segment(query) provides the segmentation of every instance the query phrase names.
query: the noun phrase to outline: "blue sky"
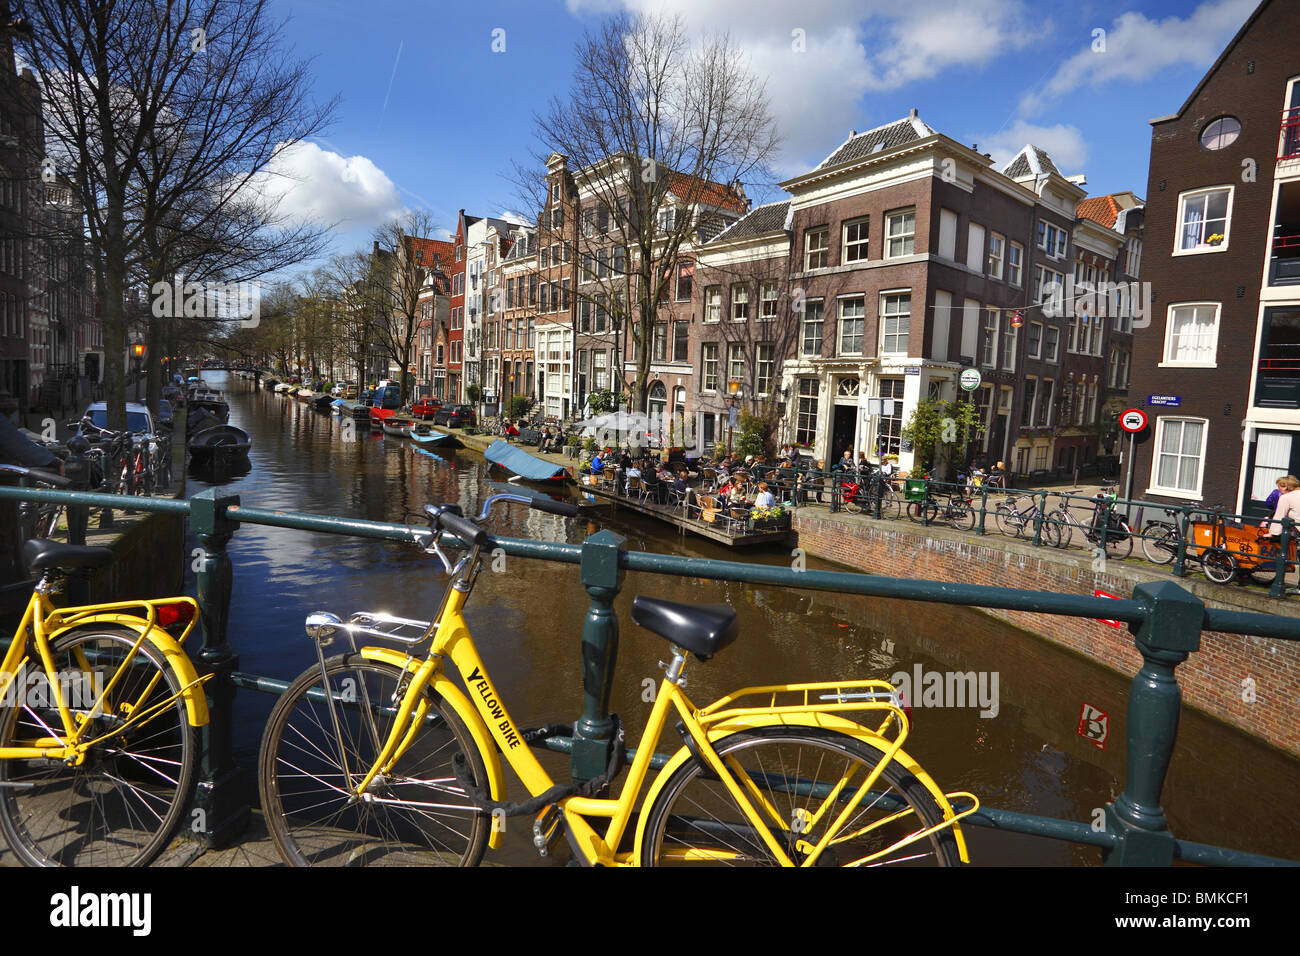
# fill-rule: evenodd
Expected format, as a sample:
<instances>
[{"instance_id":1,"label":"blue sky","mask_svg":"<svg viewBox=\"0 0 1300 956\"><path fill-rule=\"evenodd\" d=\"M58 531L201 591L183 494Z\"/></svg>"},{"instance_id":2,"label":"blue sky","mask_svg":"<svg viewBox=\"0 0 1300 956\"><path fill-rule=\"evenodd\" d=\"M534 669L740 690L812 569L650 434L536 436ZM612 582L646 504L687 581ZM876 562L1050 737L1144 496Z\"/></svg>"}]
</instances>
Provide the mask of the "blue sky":
<instances>
[{"instance_id":1,"label":"blue sky","mask_svg":"<svg viewBox=\"0 0 1300 956\"><path fill-rule=\"evenodd\" d=\"M931 127L1004 160L1030 140L1050 151L1065 174L1086 173L1090 196L1128 189L1145 196L1152 117L1175 112L1256 5L1256 0L1102 0L1075 2L1008 0L657 0L490 0L474 3L325 0L275 0L275 12L290 19L284 35L298 57L311 58L317 97L341 96L336 122L328 132L295 149L284 162L299 184L284 195L285 212L339 223L334 252L362 248L376 225L406 207L427 209L450 229L461 206L474 215L497 215L520 208L509 167L536 148L532 116L570 88L574 43L602 17L616 10L681 12L693 36L724 29L746 51L751 69L765 78L784 146L776 164L779 179L812 168L845 139L850 129L864 130L905 115L913 106ZM777 197L755 183L749 194L759 200Z\"/></svg>"}]
</instances>

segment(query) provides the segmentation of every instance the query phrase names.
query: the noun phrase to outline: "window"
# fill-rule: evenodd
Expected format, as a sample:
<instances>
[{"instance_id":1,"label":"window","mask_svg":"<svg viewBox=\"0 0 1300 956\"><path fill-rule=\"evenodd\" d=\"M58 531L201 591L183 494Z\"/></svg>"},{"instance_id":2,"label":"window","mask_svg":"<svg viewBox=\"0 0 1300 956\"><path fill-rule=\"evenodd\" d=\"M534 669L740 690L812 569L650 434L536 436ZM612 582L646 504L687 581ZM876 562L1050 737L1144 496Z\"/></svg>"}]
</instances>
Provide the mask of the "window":
<instances>
[{"instance_id":1,"label":"window","mask_svg":"<svg viewBox=\"0 0 1300 956\"><path fill-rule=\"evenodd\" d=\"M1200 497L1204 461L1203 456L1208 421L1201 419L1161 418L1157 419L1151 490L1195 497Z\"/></svg>"},{"instance_id":2,"label":"window","mask_svg":"<svg viewBox=\"0 0 1300 956\"><path fill-rule=\"evenodd\" d=\"M590 331L591 327L592 303L589 299L582 299L579 304L579 331L585 333Z\"/></svg>"},{"instance_id":3,"label":"window","mask_svg":"<svg viewBox=\"0 0 1300 956\"><path fill-rule=\"evenodd\" d=\"M667 350L668 330L666 322L655 322L653 330L652 355L652 361L661 363L667 361Z\"/></svg>"},{"instance_id":4,"label":"window","mask_svg":"<svg viewBox=\"0 0 1300 956\"><path fill-rule=\"evenodd\" d=\"M756 349L756 391L759 396L771 395L774 378L775 364L775 346L771 343L759 343Z\"/></svg>"},{"instance_id":5,"label":"window","mask_svg":"<svg viewBox=\"0 0 1300 956\"><path fill-rule=\"evenodd\" d=\"M1035 272L1034 286L1032 292L1032 301L1036 303L1044 303L1050 299L1052 304L1049 308L1053 311L1049 314L1060 315L1064 310L1063 297L1064 293L1063 284L1063 274L1046 268L1042 266L1037 266Z\"/></svg>"},{"instance_id":6,"label":"window","mask_svg":"<svg viewBox=\"0 0 1300 956\"><path fill-rule=\"evenodd\" d=\"M1232 192L1230 186L1181 194L1179 200L1179 217L1174 255L1227 250L1228 245L1228 224L1231 212Z\"/></svg>"},{"instance_id":7,"label":"window","mask_svg":"<svg viewBox=\"0 0 1300 956\"><path fill-rule=\"evenodd\" d=\"M901 433L903 422L903 406L904 380L900 378L888 379L879 379L878 397L893 400L893 413L888 415L882 413L877 420L878 431L877 438L877 450L879 454L899 454L901 447Z\"/></svg>"},{"instance_id":8,"label":"window","mask_svg":"<svg viewBox=\"0 0 1300 956\"><path fill-rule=\"evenodd\" d=\"M1017 354L1018 338L1018 331L1008 320L1003 331L1003 345L1002 368L1006 371L1014 371Z\"/></svg>"},{"instance_id":9,"label":"window","mask_svg":"<svg viewBox=\"0 0 1300 956\"><path fill-rule=\"evenodd\" d=\"M814 378L801 378L798 384L798 392L795 440L799 445L814 446L817 438L818 398L818 380Z\"/></svg>"},{"instance_id":10,"label":"window","mask_svg":"<svg viewBox=\"0 0 1300 956\"><path fill-rule=\"evenodd\" d=\"M868 252L869 218L863 218L846 222L843 227L843 264L867 260Z\"/></svg>"},{"instance_id":11,"label":"window","mask_svg":"<svg viewBox=\"0 0 1300 956\"><path fill-rule=\"evenodd\" d=\"M1065 257L1067 246L1067 235L1065 230L1039 219L1037 226L1037 245L1048 257L1058 259Z\"/></svg>"},{"instance_id":12,"label":"window","mask_svg":"<svg viewBox=\"0 0 1300 956\"><path fill-rule=\"evenodd\" d=\"M861 355L863 350L863 336L865 317L865 296L857 296L838 299L839 315L839 355Z\"/></svg>"},{"instance_id":13,"label":"window","mask_svg":"<svg viewBox=\"0 0 1300 956\"><path fill-rule=\"evenodd\" d=\"M589 238L594 236L595 228L595 212L594 208L588 208L583 211L583 236Z\"/></svg>"},{"instance_id":14,"label":"window","mask_svg":"<svg viewBox=\"0 0 1300 956\"><path fill-rule=\"evenodd\" d=\"M728 382L734 381L743 383L745 379L745 347L743 343L731 343L728 349Z\"/></svg>"},{"instance_id":15,"label":"window","mask_svg":"<svg viewBox=\"0 0 1300 956\"><path fill-rule=\"evenodd\" d=\"M988 243L988 253L986 267L986 272L990 277L1001 280L1004 273L1005 247L1005 238L997 233L990 233Z\"/></svg>"},{"instance_id":16,"label":"window","mask_svg":"<svg viewBox=\"0 0 1300 956\"><path fill-rule=\"evenodd\" d=\"M539 267L543 269L549 268L550 264L550 250L548 246L544 246L540 248L539 257Z\"/></svg>"},{"instance_id":17,"label":"window","mask_svg":"<svg viewBox=\"0 0 1300 956\"><path fill-rule=\"evenodd\" d=\"M550 226L552 230L557 230L563 227L563 208L552 208L550 215Z\"/></svg>"},{"instance_id":18,"label":"window","mask_svg":"<svg viewBox=\"0 0 1300 956\"><path fill-rule=\"evenodd\" d=\"M1051 426L1053 422L1053 403L1055 379L1044 379L1040 381L1041 394L1038 405L1040 409L1039 422L1041 426Z\"/></svg>"},{"instance_id":19,"label":"window","mask_svg":"<svg viewBox=\"0 0 1300 956\"><path fill-rule=\"evenodd\" d=\"M1164 359L1163 364L1214 367L1216 359L1219 303L1170 305L1168 315Z\"/></svg>"},{"instance_id":20,"label":"window","mask_svg":"<svg viewBox=\"0 0 1300 956\"><path fill-rule=\"evenodd\" d=\"M626 273L626 247L622 246L615 246L611 274L616 275L622 275Z\"/></svg>"},{"instance_id":21,"label":"window","mask_svg":"<svg viewBox=\"0 0 1300 956\"><path fill-rule=\"evenodd\" d=\"M1018 287L1022 285L1023 246L1013 241L1009 245L1007 252L1006 279L1009 284Z\"/></svg>"},{"instance_id":22,"label":"window","mask_svg":"<svg viewBox=\"0 0 1300 956\"><path fill-rule=\"evenodd\" d=\"M990 368L996 368L998 352L1000 319L1000 312L995 309L983 309L984 318L983 333L981 339L981 365Z\"/></svg>"},{"instance_id":23,"label":"window","mask_svg":"<svg viewBox=\"0 0 1300 956\"><path fill-rule=\"evenodd\" d=\"M670 233L674 231L676 223L676 211L673 207L660 210L659 221L661 232Z\"/></svg>"},{"instance_id":24,"label":"window","mask_svg":"<svg viewBox=\"0 0 1300 956\"><path fill-rule=\"evenodd\" d=\"M910 293L882 294L880 311L882 334L881 353L907 354L909 345L910 303Z\"/></svg>"},{"instance_id":25,"label":"window","mask_svg":"<svg viewBox=\"0 0 1300 956\"><path fill-rule=\"evenodd\" d=\"M706 392L716 392L718 388L718 343L702 343L701 353L702 357L702 390Z\"/></svg>"},{"instance_id":26,"label":"window","mask_svg":"<svg viewBox=\"0 0 1300 956\"><path fill-rule=\"evenodd\" d=\"M1060 331L1058 327L1046 327L1044 335L1044 350L1043 357L1046 362L1057 363L1058 357Z\"/></svg>"},{"instance_id":27,"label":"window","mask_svg":"<svg viewBox=\"0 0 1300 956\"><path fill-rule=\"evenodd\" d=\"M749 317L749 291L748 286L742 283L731 285L731 317L733 321L746 321Z\"/></svg>"},{"instance_id":28,"label":"window","mask_svg":"<svg viewBox=\"0 0 1300 956\"><path fill-rule=\"evenodd\" d=\"M1038 359L1042 357L1041 348L1042 343L1043 327L1041 323L1030 323L1027 335L1027 357L1033 359Z\"/></svg>"},{"instance_id":29,"label":"window","mask_svg":"<svg viewBox=\"0 0 1300 956\"><path fill-rule=\"evenodd\" d=\"M886 215L886 259L914 255L915 210L913 208L891 212Z\"/></svg>"},{"instance_id":30,"label":"window","mask_svg":"<svg viewBox=\"0 0 1300 956\"><path fill-rule=\"evenodd\" d=\"M1034 427L1035 419L1037 390L1036 392L1037 380L1033 377L1028 377L1025 382L1023 413L1023 427Z\"/></svg>"},{"instance_id":31,"label":"window","mask_svg":"<svg viewBox=\"0 0 1300 956\"><path fill-rule=\"evenodd\" d=\"M601 279L606 278L608 274L608 249L602 248L596 252L596 276Z\"/></svg>"},{"instance_id":32,"label":"window","mask_svg":"<svg viewBox=\"0 0 1300 956\"><path fill-rule=\"evenodd\" d=\"M938 255L946 260L955 261L956 237L958 218L956 213L946 209L940 209L940 222L938 246Z\"/></svg>"},{"instance_id":33,"label":"window","mask_svg":"<svg viewBox=\"0 0 1300 956\"><path fill-rule=\"evenodd\" d=\"M606 295L602 293L596 296L595 322L594 329L595 333L600 333L604 332L606 327L607 307L606 308L607 299Z\"/></svg>"},{"instance_id":34,"label":"window","mask_svg":"<svg viewBox=\"0 0 1300 956\"><path fill-rule=\"evenodd\" d=\"M679 263L675 295L676 301L690 301L692 294L694 263Z\"/></svg>"},{"instance_id":35,"label":"window","mask_svg":"<svg viewBox=\"0 0 1300 956\"><path fill-rule=\"evenodd\" d=\"M1210 122L1202 131L1200 137L1200 143L1205 149L1213 151L1223 149L1235 142L1239 136L1242 128L1240 121L1233 116L1222 116Z\"/></svg>"},{"instance_id":36,"label":"window","mask_svg":"<svg viewBox=\"0 0 1300 956\"><path fill-rule=\"evenodd\" d=\"M566 278L561 281L560 285L561 289L560 310L567 312L570 307L570 280Z\"/></svg>"},{"instance_id":37,"label":"window","mask_svg":"<svg viewBox=\"0 0 1300 956\"><path fill-rule=\"evenodd\" d=\"M572 243L568 240L565 240L561 245L562 255L562 262L568 264L571 260Z\"/></svg>"},{"instance_id":38,"label":"window","mask_svg":"<svg viewBox=\"0 0 1300 956\"><path fill-rule=\"evenodd\" d=\"M550 291L551 285L547 283L541 283L540 290L541 293L539 311L545 313L551 311L550 306Z\"/></svg>"},{"instance_id":39,"label":"window","mask_svg":"<svg viewBox=\"0 0 1300 956\"><path fill-rule=\"evenodd\" d=\"M529 276L529 305L536 306L538 302L539 277L535 274Z\"/></svg>"},{"instance_id":40,"label":"window","mask_svg":"<svg viewBox=\"0 0 1300 956\"><path fill-rule=\"evenodd\" d=\"M805 271L826 267L828 263L829 229L825 227L805 231Z\"/></svg>"},{"instance_id":41,"label":"window","mask_svg":"<svg viewBox=\"0 0 1300 956\"><path fill-rule=\"evenodd\" d=\"M582 257L581 270L581 282L591 282L595 278L593 257L589 253L584 253Z\"/></svg>"},{"instance_id":42,"label":"window","mask_svg":"<svg viewBox=\"0 0 1300 956\"><path fill-rule=\"evenodd\" d=\"M778 283L774 281L765 281L760 284L760 320L772 320L776 318L779 295Z\"/></svg>"},{"instance_id":43,"label":"window","mask_svg":"<svg viewBox=\"0 0 1300 956\"><path fill-rule=\"evenodd\" d=\"M711 286L705 289L705 322L716 322L720 321L721 311L721 286Z\"/></svg>"},{"instance_id":44,"label":"window","mask_svg":"<svg viewBox=\"0 0 1300 956\"><path fill-rule=\"evenodd\" d=\"M802 344L801 351L804 356L820 356L822 351L824 308L824 302L820 300L810 301L805 300L801 340Z\"/></svg>"},{"instance_id":45,"label":"window","mask_svg":"<svg viewBox=\"0 0 1300 956\"><path fill-rule=\"evenodd\" d=\"M689 347L689 331L690 323L686 321L676 321L673 326L673 350L672 361L684 363L689 361L688 351Z\"/></svg>"}]
</instances>

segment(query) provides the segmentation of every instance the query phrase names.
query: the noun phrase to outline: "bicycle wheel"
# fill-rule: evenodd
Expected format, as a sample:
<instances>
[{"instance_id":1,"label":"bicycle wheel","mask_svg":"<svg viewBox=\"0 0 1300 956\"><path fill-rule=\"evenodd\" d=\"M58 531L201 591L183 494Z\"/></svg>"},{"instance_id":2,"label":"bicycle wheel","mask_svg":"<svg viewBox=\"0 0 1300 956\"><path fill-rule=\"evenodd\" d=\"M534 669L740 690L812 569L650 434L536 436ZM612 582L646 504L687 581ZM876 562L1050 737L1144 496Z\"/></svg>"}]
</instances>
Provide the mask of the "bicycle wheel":
<instances>
[{"instance_id":1,"label":"bicycle wheel","mask_svg":"<svg viewBox=\"0 0 1300 956\"><path fill-rule=\"evenodd\" d=\"M1224 584L1230 583L1235 579L1237 572L1237 564L1235 558L1227 552L1218 548L1212 548L1204 551L1202 555L1202 570L1206 578L1215 583Z\"/></svg>"},{"instance_id":2,"label":"bicycle wheel","mask_svg":"<svg viewBox=\"0 0 1300 956\"><path fill-rule=\"evenodd\" d=\"M908 503L907 508L907 515L909 519L917 523L928 521L932 522L938 510L936 505L933 502L927 501L913 501Z\"/></svg>"},{"instance_id":3,"label":"bicycle wheel","mask_svg":"<svg viewBox=\"0 0 1300 956\"><path fill-rule=\"evenodd\" d=\"M881 518L896 519L900 517L902 510L902 501L898 493L891 488L887 487L881 492Z\"/></svg>"},{"instance_id":4,"label":"bicycle wheel","mask_svg":"<svg viewBox=\"0 0 1300 956\"><path fill-rule=\"evenodd\" d=\"M51 759L0 760L0 826L14 851L25 864L37 866L141 866L151 861L170 839L189 798L198 757L195 736L180 697L138 722L128 725L128 716L159 705L180 691L180 682L159 651L143 643L107 698L102 696L140 635L130 628L95 625L57 637L51 648L61 692L73 713L93 723L84 740L105 739L89 748L79 767ZM0 748L50 736L61 724L44 669L30 660L21 667L14 686L25 689L21 700L7 701L0 713Z\"/></svg>"},{"instance_id":5,"label":"bicycle wheel","mask_svg":"<svg viewBox=\"0 0 1300 956\"><path fill-rule=\"evenodd\" d=\"M863 511L863 500L857 495L847 495L841 498L841 509L850 514L861 514Z\"/></svg>"},{"instance_id":6,"label":"bicycle wheel","mask_svg":"<svg viewBox=\"0 0 1300 956\"><path fill-rule=\"evenodd\" d=\"M259 759L259 789L268 827L283 858L292 865L349 866L386 866L477 865L484 853L491 821L487 814L475 808L453 773L453 757L464 754L475 785L484 786L487 776L481 755L457 715L438 695L426 689L423 702L430 708L423 729L389 774L376 777L362 800L350 792L373 765L393 725L408 675L395 667L349 653L325 661L339 726L336 734L318 664L302 674L281 697L267 722Z\"/></svg>"},{"instance_id":7,"label":"bicycle wheel","mask_svg":"<svg viewBox=\"0 0 1300 956\"><path fill-rule=\"evenodd\" d=\"M731 734L714 745L740 786L755 796L754 803L791 860L798 864L826 833L883 756L878 750L845 734L817 728L777 725ZM676 770L650 808L641 851L642 865L655 866L697 863L772 867L779 862L720 779L696 758ZM892 761L815 863L820 866L900 864L961 865L951 827L911 841L907 840L942 820L942 811L919 780ZM887 819L911 808L914 812L893 820Z\"/></svg>"},{"instance_id":8,"label":"bicycle wheel","mask_svg":"<svg viewBox=\"0 0 1300 956\"><path fill-rule=\"evenodd\" d=\"M998 529L1005 535L1012 537L1019 537L1023 530L1025 519L1014 510L1012 505L1003 502L995 508L995 518Z\"/></svg>"},{"instance_id":9,"label":"bicycle wheel","mask_svg":"<svg viewBox=\"0 0 1300 956\"><path fill-rule=\"evenodd\" d=\"M1180 536L1176 528L1153 524L1147 527L1145 536L1142 541L1142 547L1146 558L1154 564L1161 565L1171 563L1176 557Z\"/></svg>"},{"instance_id":10,"label":"bicycle wheel","mask_svg":"<svg viewBox=\"0 0 1300 956\"><path fill-rule=\"evenodd\" d=\"M977 515L975 510L969 502L963 500L959 500L954 502L948 512L949 519L952 527L958 530L972 531L975 527Z\"/></svg>"},{"instance_id":11,"label":"bicycle wheel","mask_svg":"<svg viewBox=\"0 0 1300 956\"><path fill-rule=\"evenodd\" d=\"M1105 544L1107 555L1112 558L1123 559L1131 555L1133 548L1133 543L1131 530L1125 522L1119 522L1119 529L1107 528L1107 538Z\"/></svg>"}]
</instances>

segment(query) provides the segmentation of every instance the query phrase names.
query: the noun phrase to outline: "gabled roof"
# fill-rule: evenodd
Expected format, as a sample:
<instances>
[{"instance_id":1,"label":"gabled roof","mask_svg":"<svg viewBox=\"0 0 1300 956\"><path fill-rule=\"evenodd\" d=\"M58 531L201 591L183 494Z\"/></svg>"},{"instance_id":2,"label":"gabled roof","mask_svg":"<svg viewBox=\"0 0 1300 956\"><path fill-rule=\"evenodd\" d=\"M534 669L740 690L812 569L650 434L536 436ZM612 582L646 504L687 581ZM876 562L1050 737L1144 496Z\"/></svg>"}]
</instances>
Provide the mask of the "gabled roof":
<instances>
[{"instance_id":1,"label":"gabled roof","mask_svg":"<svg viewBox=\"0 0 1300 956\"><path fill-rule=\"evenodd\" d=\"M1015 181L1029 176L1040 177L1054 175L1064 178L1059 170L1045 151L1031 144L1026 144L1013 160L1002 169L1002 174Z\"/></svg>"},{"instance_id":2,"label":"gabled roof","mask_svg":"<svg viewBox=\"0 0 1300 956\"><path fill-rule=\"evenodd\" d=\"M1262 0L1250 16L1231 40L1176 113L1151 120L1151 124L1172 120L1178 118L1185 112L1214 74L1218 71L1234 48L1252 27L1273 0Z\"/></svg>"},{"instance_id":3,"label":"gabled roof","mask_svg":"<svg viewBox=\"0 0 1300 956\"><path fill-rule=\"evenodd\" d=\"M1077 218L1091 220L1109 228L1113 227L1121 209L1110 194L1086 199L1079 203L1076 209Z\"/></svg>"},{"instance_id":4,"label":"gabled roof","mask_svg":"<svg viewBox=\"0 0 1300 956\"><path fill-rule=\"evenodd\" d=\"M412 236L403 237L411 254L423 254L423 264L431 266L436 261L449 266L454 260L455 243Z\"/></svg>"},{"instance_id":5,"label":"gabled roof","mask_svg":"<svg viewBox=\"0 0 1300 956\"><path fill-rule=\"evenodd\" d=\"M670 172L669 191L683 201L691 201L739 213L744 210L744 200L733 187L705 180L699 180L686 174ZM693 200L691 196L693 190L695 195Z\"/></svg>"},{"instance_id":6,"label":"gabled roof","mask_svg":"<svg viewBox=\"0 0 1300 956\"><path fill-rule=\"evenodd\" d=\"M875 153L888 151L935 134L934 130L922 121L914 114L861 133L851 132L849 138L815 169L823 169L866 158Z\"/></svg>"},{"instance_id":7,"label":"gabled roof","mask_svg":"<svg viewBox=\"0 0 1300 956\"><path fill-rule=\"evenodd\" d=\"M710 241L719 242L756 236L784 230L791 201L785 200L766 204L755 208L742 218L736 221Z\"/></svg>"},{"instance_id":8,"label":"gabled roof","mask_svg":"<svg viewBox=\"0 0 1300 956\"><path fill-rule=\"evenodd\" d=\"M530 227L521 227L521 231L511 245L509 249L502 258L502 262L513 262L528 258L536 252L535 245L536 230Z\"/></svg>"}]
</instances>

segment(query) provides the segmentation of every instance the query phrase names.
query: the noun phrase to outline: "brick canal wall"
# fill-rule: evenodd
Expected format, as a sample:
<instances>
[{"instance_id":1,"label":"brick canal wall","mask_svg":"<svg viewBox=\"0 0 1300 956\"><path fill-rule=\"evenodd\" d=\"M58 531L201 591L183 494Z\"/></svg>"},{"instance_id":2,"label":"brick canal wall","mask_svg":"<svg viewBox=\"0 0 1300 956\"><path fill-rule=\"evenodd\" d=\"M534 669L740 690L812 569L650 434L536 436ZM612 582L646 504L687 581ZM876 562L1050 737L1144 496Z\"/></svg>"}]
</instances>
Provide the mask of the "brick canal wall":
<instances>
[{"instance_id":1,"label":"brick canal wall","mask_svg":"<svg viewBox=\"0 0 1300 956\"><path fill-rule=\"evenodd\" d=\"M1139 582L1170 579L1166 573L1108 560L1104 572L1094 570L1091 555L1039 548L998 535L983 536L851 516L830 516L801 508L793 518L799 546L809 554L872 574L1089 595L1097 589L1128 599ZM1300 642L1207 632L1202 633L1201 648L1176 670L1185 703L1300 757ZM1087 619L991 609L982 611L1130 677L1137 673L1142 662L1129 631ZM1216 585L1190 576L1177 582L1212 607L1300 616L1300 601L1278 602L1246 588Z\"/></svg>"}]
</instances>

